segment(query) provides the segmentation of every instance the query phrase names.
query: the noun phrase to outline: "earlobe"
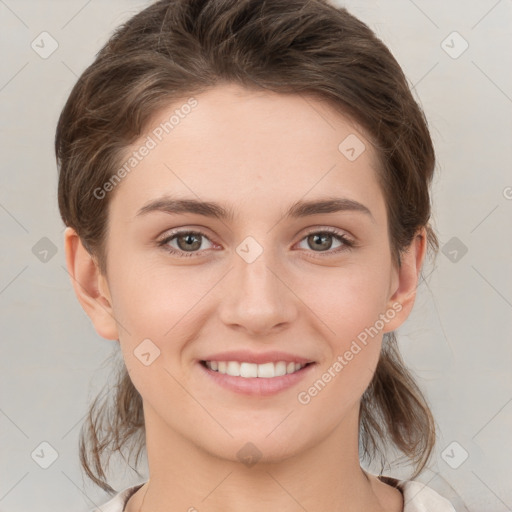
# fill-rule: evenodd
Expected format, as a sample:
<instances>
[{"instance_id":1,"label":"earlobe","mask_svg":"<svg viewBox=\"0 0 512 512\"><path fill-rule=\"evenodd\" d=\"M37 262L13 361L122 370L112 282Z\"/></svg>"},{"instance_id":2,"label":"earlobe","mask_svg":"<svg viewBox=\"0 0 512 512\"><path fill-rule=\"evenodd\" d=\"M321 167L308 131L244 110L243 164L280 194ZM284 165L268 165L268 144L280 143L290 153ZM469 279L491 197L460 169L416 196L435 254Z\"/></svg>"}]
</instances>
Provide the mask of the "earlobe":
<instances>
[{"instance_id":1,"label":"earlobe","mask_svg":"<svg viewBox=\"0 0 512 512\"><path fill-rule=\"evenodd\" d=\"M67 227L65 231L65 241L66 263L67 267L75 293L82 307L90 318L97 332L101 337L112 340L118 340L118 331L112 308L110 292L106 278L101 273L96 261L83 245L74 228Z\"/></svg>"},{"instance_id":2,"label":"earlobe","mask_svg":"<svg viewBox=\"0 0 512 512\"><path fill-rule=\"evenodd\" d=\"M398 277L398 285L388 302L388 309L393 310L397 312L393 319L387 323L384 332L389 332L394 330L404 323L411 311L414 304L422 266L426 250L426 229L422 228L415 236L407 251L403 252L401 258L401 266L397 269Z\"/></svg>"}]
</instances>

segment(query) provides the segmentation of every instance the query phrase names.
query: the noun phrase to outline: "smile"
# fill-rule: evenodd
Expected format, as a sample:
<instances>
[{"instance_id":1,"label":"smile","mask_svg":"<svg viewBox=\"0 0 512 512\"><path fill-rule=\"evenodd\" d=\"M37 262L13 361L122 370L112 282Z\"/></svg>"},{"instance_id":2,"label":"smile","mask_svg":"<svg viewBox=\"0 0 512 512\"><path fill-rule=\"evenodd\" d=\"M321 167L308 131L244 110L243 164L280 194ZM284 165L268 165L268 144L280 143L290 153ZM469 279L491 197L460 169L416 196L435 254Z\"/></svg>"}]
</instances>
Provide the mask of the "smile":
<instances>
[{"instance_id":1,"label":"smile","mask_svg":"<svg viewBox=\"0 0 512 512\"><path fill-rule=\"evenodd\" d=\"M314 374L316 362L307 356L279 351L256 352L245 350L233 350L202 355L197 361L197 366L202 370L200 374L208 380L207 388L212 384L234 393L257 397L269 397L296 386L310 375Z\"/></svg>"},{"instance_id":2,"label":"smile","mask_svg":"<svg viewBox=\"0 0 512 512\"><path fill-rule=\"evenodd\" d=\"M202 363L209 369L216 372L234 377L253 378L262 378L266 379L273 378L295 373L310 363L304 364L282 361L259 364L246 362L230 361L203 361Z\"/></svg>"}]
</instances>

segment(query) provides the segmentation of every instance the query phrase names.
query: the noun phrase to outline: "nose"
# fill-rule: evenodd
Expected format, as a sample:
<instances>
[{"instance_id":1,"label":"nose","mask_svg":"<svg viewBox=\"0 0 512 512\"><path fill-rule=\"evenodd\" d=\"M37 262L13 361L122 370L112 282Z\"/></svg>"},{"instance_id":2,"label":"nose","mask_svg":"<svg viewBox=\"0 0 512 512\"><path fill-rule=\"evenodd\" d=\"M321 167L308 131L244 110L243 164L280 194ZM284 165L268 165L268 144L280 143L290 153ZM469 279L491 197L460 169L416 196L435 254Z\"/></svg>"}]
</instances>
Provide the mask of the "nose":
<instances>
[{"instance_id":1,"label":"nose","mask_svg":"<svg viewBox=\"0 0 512 512\"><path fill-rule=\"evenodd\" d=\"M298 314L298 299L289 285L283 271L268 255L270 251L265 250L255 261L248 263L235 254L234 268L228 273L228 278L224 284L219 311L222 322L229 327L253 336L259 336L272 334L289 326L296 318Z\"/></svg>"}]
</instances>

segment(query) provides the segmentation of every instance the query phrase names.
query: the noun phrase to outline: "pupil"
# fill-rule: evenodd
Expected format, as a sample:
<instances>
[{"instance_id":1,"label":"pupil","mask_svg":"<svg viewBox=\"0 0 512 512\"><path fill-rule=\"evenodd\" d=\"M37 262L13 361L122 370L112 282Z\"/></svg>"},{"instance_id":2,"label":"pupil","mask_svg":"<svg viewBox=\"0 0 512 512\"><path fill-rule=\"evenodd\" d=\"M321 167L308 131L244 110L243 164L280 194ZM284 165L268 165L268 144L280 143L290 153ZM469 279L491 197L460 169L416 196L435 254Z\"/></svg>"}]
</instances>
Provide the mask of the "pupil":
<instances>
[{"instance_id":1,"label":"pupil","mask_svg":"<svg viewBox=\"0 0 512 512\"><path fill-rule=\"evenodd\" d=\"M181 247L180 248L185 250L190 249L199 249L200 245L200 241L198 242L199 237L197 235L193 234L188 234L183 236L184 241L185 239L185 247ZM194 243L194 239L196 239L195 246ZM179 242L182 239L182 238L179 238ZM183 244L179 243L180 246Z\"/></svg>"},{"instance_id":2,"label":"pupil","mask_svg":"<svg viewBox=\"0 0 512 512\"><path fill-rule=\"evenodd\" d=\"M328 249L331 247L332 243L331 235L327 234L314 234L316 235L312 235L312 236L314 240L314 244L317 248L320 247L325 246L322 248ZM330 239L330 241L326 243L325 242L326 239ZM324 241L324 244L322 244L322 241ZM317 242L320 241L319 243Z\"/></svg>"}]
</instances>

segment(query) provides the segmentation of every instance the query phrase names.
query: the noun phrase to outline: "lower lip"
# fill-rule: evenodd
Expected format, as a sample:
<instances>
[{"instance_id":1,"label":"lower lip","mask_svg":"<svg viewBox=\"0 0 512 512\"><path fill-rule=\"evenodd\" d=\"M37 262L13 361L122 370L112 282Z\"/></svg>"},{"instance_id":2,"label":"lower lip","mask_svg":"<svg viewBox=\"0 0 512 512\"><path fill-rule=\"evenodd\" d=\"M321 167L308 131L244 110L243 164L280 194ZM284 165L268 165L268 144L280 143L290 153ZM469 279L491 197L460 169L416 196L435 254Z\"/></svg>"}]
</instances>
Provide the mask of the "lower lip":
<instances>
[{"instance_id":1,"label":"lower lip","mask_svg":"<svg viewBox=\"0 0 512 512\"><path fill-rule=\"evenodd\" d=\"M291 374L287 374L279 377L265 378L251 377L253 378L238 377L220 373L209 369L199 362L200 368L215 382L222 387L236 393L247 395L260 396L271 396L294 386L308 375L315 365L314 363L310 364Z\"/></svg>"}]
</instances>

